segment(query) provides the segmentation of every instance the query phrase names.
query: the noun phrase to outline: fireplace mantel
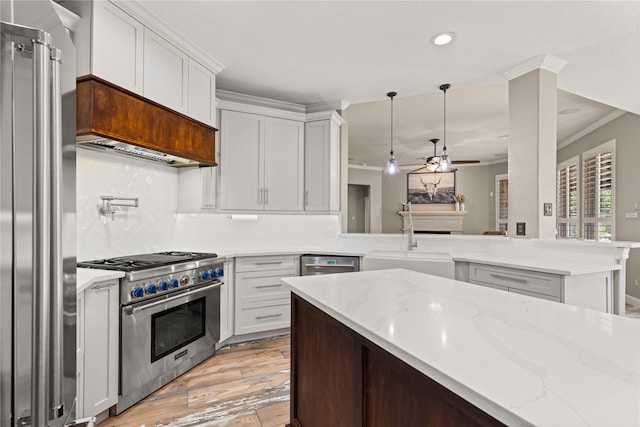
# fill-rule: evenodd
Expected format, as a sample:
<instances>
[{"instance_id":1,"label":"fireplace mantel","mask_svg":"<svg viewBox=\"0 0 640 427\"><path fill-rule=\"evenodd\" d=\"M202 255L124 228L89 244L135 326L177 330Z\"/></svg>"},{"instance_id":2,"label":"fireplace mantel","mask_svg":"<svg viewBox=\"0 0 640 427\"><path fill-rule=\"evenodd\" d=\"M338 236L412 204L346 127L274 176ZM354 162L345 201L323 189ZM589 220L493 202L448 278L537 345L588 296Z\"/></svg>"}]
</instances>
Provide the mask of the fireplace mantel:
<instances>
[{"instance_id":1,"label":"fireplace mantel","mask_svg":"<svg viewBox=\"0 0 640 427\"><path fill-rule=\"evenodd\" d=\"M465 211L418 211L412 210L412 219L415 232L429 232L442 233L461 234L463 231L463 224L464 216L468 213ZM402 228L403 234L409 230L409 220L408 211L401 211L397 213L403 218L403 226Z\"/></svg>"}]
</instances>

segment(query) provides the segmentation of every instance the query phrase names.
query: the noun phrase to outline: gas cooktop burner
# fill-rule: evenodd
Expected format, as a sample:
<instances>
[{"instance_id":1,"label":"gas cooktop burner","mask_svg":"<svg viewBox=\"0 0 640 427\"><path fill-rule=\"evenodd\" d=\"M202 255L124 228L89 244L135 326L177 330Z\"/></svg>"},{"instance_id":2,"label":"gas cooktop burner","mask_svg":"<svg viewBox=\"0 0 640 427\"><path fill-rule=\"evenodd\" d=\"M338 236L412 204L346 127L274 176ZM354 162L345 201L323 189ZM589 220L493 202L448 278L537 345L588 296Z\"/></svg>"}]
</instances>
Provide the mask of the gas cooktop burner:
<instances>
[{"instance_id":1,"label":"gas cooktop burner","mask_svg":"<svg viewBox=\"0 0 640 427\"><path fill-rule=\"evenodd\" d=\"M79 262L77 267L99 269L114 270L128 272L136 271L174 264L191 261L206 259L216 258L217 254L211 253L171 251L169 252L163 252L148 254L131 255L122 257Z\"/></svg>"}]
</instances>

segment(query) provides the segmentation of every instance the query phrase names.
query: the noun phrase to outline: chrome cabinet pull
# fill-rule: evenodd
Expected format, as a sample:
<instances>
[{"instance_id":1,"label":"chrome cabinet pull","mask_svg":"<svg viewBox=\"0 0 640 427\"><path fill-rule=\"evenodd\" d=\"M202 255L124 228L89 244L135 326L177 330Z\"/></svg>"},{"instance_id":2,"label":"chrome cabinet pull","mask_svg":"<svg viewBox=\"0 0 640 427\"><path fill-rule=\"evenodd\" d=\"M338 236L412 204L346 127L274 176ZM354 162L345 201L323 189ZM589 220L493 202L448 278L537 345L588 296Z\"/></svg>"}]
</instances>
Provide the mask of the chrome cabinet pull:
<instances>
[{"instance_id":1,"label":"chrome cabinet pull","mask_svg":"<svg viewBox=\"0 0 640 427\"><path fill-rule=\"evenodd\" d=\"M256 316L256 320L262 320L271 318L275 318L280 317L284 314L280 313L278 314L267 315L261 316Z\"/></svg>"},{"instance_id":2,"label":"chrome cabinet pull","mask_svg":"<svg viewBox=\"0 0 640 427\"><path fill-rule=\"evenodd\" d=\"M109 288L110 288L116 285L119 282L108 282L110 283L105 283L94 285L96 286L91 287L91 289L98 290Z\"/></svg>"},{"instance_id":3,"label":"chrome cabinet pull","mask_svg":"<svg viewBox=\"0 0 640 427\"><path fill-rule=\"evenodd\" d=\"M268 205L268 188L266 188L265 191L265 205Z\"/></svg>"},{"instance_id":4,"label":"chrome cabinet pull","mask_svg":"<svg viewBox=\"0 0 640 427\"><path fill-rule=\"evenodd\" d=\"M261 285L255 286L256 289L273 288L277 287L281 287L283 285L281 284L274 284L272 285Z\"/></svg>"},{"instance_id":5,"label":"chrome cabinet pull","mask_svg":"<svg viewBox=\"0 0 640 427\"><path fill-rule=\"evenodd\" d=\"M283 264L283 261L270 261L268 262L256 262L253 264L258 265L274 265Z\"/></svg>"},{"instance_id":6,"label":"chrome cabinet pull","mask_svg":"<svg viewBox=\"0 0 640 427\"><path fill-rule=\"evenodd\" d=\"M525 279L523 279L507 276L491 273L490 275L492 278L504 280L519 283L525 284L529 282Z\"/></svg>"}]
</instances>

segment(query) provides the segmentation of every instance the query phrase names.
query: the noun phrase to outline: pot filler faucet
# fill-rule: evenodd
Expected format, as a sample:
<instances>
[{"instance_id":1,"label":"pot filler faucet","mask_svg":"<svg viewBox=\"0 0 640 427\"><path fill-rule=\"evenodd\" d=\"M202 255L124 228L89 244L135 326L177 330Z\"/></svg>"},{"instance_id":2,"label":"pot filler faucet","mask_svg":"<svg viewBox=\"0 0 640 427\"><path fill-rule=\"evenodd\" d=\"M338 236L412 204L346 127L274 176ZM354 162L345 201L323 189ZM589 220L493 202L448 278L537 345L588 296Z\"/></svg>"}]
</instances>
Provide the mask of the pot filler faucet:
<instances>
[{"instance_id":1,"label":"pot filler faucet","mask_svg":"<svg viewBox=\"0 0 640 427\"><path fill-rule=\"evenodd\" d=\"M408 249L410 252L413 248L417 248L417 242L414 238L414 228L412 220L412 217L411 202L408 202L408 209L409 223L408 244Z\"/></svg>"}]
</instances>

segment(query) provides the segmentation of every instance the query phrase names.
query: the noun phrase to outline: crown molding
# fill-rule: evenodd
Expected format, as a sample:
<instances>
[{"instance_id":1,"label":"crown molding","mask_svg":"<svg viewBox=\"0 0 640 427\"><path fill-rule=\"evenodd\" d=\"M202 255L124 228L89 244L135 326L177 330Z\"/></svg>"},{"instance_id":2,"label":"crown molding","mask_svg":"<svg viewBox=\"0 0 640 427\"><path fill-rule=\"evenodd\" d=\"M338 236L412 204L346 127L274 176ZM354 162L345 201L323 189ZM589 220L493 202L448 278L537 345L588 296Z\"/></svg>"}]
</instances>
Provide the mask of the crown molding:
<instances>
[{"instance_id":1,"label":"crown molding","mask_svg":"<svg viewBox=\"0 0 640 427\"><path fill-rule=\"evenodd\" d=\"M582 130L558 143L558 150L562 149L581 138L590 133L614 120L626 113L626 111L617 109L599 120L588 126Z\"/></svg>"},{"instance_id":2,"label":"crown molding","mask_svg":"<svg viewBox=\"0 0 640 427\"><path fill-rule=\"evenodd\" d=\"M326 111L311 113L306 114L306 122L318 121L323 120L329 120L335 125L340 126L345 123L345 121L336 110L332 110L330 111Z\"/></svg>"},{"instance_id":3,"label":"crown molding","mask_svg":"<svg viewBox=\"0 0 640 427\"><path fill-rule=\"evenodd\" d=\"M81 17L72 12L59 4L55 2L51 2L53 6L64 27L68 30L72 32L76 31L81 21Z\"/></svg>"},{"instance_id":4,"label":"crown molding","mask_svg":"<svg viewBox=\"0 0 640 427\"><path fill-rule=\"evenodd\" d=\"M138 20L145 26L165 38L170 42L214 73L217 74L226 68L223 64L195 45L195 43L163 22L152 13L147 10L143 5L144 2L139 0L109 0L114 4Z\"/></svg>"},{"instance_id":5,"label":"crown molding","mask_svg":"<svg viewBox=\"0 0 640 427\"><path fill-rule=\"evenodd\" d=\"M341 100L337 100L328 102L321 102L309 104L306 105L306 111L309 115L309 113L321 112L329 110L336 110L340 111L345 110L351 105L348 101L340 99Z\"/></svg>"},{"instance_id":6,"label":"crown molding","mask_svg":"<svg viewBox=\"0 0 640 427\"><path fill-rule=\"evenodd\" d=\"M567 62L566 60L550 55L540 55L530 59L527 61L507 71L503 74L506 79L510 81L527 73L537 69L542 69L557 74L566 66Z\"/></svg>"},{"instance_id":7,"label":"crown molding","mask_svg":"<svg viewBox=\"0 0 640 427\"><path fill-rule=\"evenodd\" d=\"M368 166L364 165L348 164L348 168L351 169L369 170L382 172L386 168L380 167Z\"/></svg>"},{"instance_id":8,"label":"crown molding","mask_svg":"<svg viewBox=\"0 0 640 427\"><path fill-rule=\"evenodd\" d=\"M296 113L306 113L305 105L255 96L222 90L216 89L216 97L222 102L228 101L238 103L247 104L255 106L288 111Z\"/></svg>"}]
</instances>

